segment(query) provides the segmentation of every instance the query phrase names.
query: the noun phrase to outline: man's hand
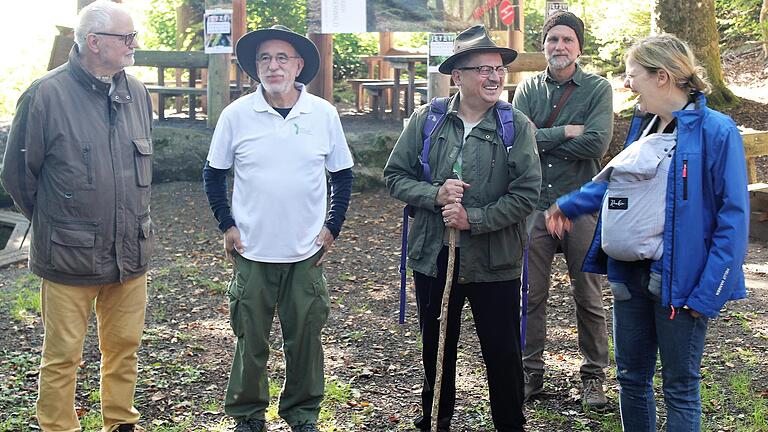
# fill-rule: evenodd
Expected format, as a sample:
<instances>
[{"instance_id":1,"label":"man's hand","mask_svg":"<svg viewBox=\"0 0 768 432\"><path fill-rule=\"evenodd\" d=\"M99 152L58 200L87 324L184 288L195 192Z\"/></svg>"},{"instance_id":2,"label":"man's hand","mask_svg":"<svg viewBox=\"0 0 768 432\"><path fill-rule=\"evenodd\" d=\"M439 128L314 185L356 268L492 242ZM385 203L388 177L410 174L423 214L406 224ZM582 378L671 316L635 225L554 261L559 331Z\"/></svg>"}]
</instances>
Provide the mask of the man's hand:
<instances>
[{"instance_id":1,"label":"man's hand","mask_svg":"<svg viewBox=\"0 0 768 432\"><path fill-rule=\"evenodd\" d=\"M224 234L224 246L226 258L230 261L234 263L234 258L233 253L235 250L238 254L242 254L244 252L244 248L241 242L240 231L236 226L231 226Z\"/></svg>"},{"instance_id":2,"label":"man's hand","mask_svg":"<svg viewBox=\"0 0 768 432\"><path fill-rule=\"evenodd\" d=\"M320 232L316 238L316 244L321 245L322 247L322 253L319 259L315 264L316 267L322 265L327 255L330 251L335 239L330 231L327 227L323 226Z\"/></svg>"},{"instance_id":3,"label":"man's hand","mask_svg":"<svg viewBox=\"0 0 768 432\"><path fill-rule=\"evenodd\" d=\"M447 179L443 185L439 189L436 199L437 205L442 207L451 203L460 203L463 197L464 189L470 186L469 184L457 179Z\"/></svg>"},{"instance_id":4,"label":"man's hand","mask_svg":"<svg viewBox=\"0 0 768 432\"><path fill-rule=\"evenodd\" d=\"M584 126L582 125L566 125L564 130L566 139L570 139L575 138L583 134L584 132Z\"/></svg>"},{"instance_id":5,"label":"man's hand","mask_svg":"<svg viewBox=\"0 0 768 432\"><path fill-rule=\"evenodd\" d=\"M545 215L546 226L548 231L551 235L561 239L563 238L565 232L572 230L572 221L568 219L555 203L550 208L546 210Z\"/></svg>"},{"instance_id":6,"label":"man's hand","mask_svg":"<svg viewBox=\"0 0 768 432\"><path fill-rule=\"evenodd\" d=\"M444 221L446 227L461 230L470 230L470 225L468 221L468 216L465 208L459 203L452 203L444 206L442 210L443 221Z\"/></svg>"}]
</instances>

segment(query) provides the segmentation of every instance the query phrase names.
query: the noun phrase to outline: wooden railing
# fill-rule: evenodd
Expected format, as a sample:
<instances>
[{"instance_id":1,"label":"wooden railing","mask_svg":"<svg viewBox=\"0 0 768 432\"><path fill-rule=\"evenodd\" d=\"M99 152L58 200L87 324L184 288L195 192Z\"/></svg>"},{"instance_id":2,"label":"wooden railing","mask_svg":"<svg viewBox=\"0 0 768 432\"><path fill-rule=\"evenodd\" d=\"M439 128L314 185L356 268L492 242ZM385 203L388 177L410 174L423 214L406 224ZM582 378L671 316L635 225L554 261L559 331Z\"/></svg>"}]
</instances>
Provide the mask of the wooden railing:
<instances>
[{"instance_id":1,"label":"wooden railing","mask_svg":"<svg viewBox=\"0 0 768 432\"><path fill-rule=\"evenodd\" d=\"M207 80L200 79L202 85L198 86L198 75L203 76L202 71L208 68L209 56L201 51L162 51L136 50L134 57L134 66L157 67L157 84L146 85L150 93L156 93L158 98L157 111L159 120L164 120L165 116L164 109L166 97L188 97L188 112L189 118L194 119L198 105L197 98L206 96L209 90ZM167 85L165 79L165 70L171 68L188 70L187 86ZM240 69L235 66L235 84L230 84L230 96L235 98L244 92L243 79Z\"/></svg>"},{"instance_id":2,"label":"wooden railing","mask_svg":"<svg viewBox=\"0 0 768 432\"><path fill-rule=\"evenodd\" d=\"M751 131L747 132L742 132L747 168L748 180L748 184L758 183L757 172L757 168L755 158L763 156L768 156L768 131Z\"/></svg>"}]
</instances>

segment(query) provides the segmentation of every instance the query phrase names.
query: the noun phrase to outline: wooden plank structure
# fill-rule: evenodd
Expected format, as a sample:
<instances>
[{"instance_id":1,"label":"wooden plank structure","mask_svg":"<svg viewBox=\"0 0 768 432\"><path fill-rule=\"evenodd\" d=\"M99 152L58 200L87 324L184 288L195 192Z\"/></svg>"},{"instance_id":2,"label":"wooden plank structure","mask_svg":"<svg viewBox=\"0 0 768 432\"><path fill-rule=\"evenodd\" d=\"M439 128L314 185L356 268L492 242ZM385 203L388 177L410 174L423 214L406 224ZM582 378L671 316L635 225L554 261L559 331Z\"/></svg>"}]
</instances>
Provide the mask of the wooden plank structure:
<instances>
[{"instance_id":1,"label":"wooden plank structure","mask_svg":"<svg viewBox=\"0 0 768 432\"><path fill-rule=\"evenodd\" d=\"M29 249L30 231L30 222L24 217L18 213L7 211L0 211L0 224L7 226L5 227L14 226L7 240L4 245L0 244L0 267L2 267L23 260L27 258Z\"/></svg>"},{"instance_id":2,"label":"wooden plank structure","mask_svg":"<svg viewBox=\"0 0 768 432\"><path fill-rule=\"evenodd\" d=\"M741 133L744 144L744 148L747 166L748 180L748 184L757 183L757 168L755 158L763 156L768 156L768 132L764 131L750 131Z\"/></svg>"}]
</instances>

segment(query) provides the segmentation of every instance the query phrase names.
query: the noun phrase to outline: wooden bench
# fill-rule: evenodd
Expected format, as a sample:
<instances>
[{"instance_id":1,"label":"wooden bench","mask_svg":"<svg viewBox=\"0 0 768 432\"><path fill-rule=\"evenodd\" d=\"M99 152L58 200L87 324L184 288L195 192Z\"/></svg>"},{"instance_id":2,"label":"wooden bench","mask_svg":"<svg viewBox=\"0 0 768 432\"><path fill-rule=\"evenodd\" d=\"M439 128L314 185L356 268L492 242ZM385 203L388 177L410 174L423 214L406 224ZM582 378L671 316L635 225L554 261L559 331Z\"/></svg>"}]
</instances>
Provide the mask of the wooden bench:
<instances>
[{"instance_id":1,"label":"wooden bench","mask_svg":"<svg viewBox=\"0 0 768 432\"><path fill-rule=\"evenodd\" d=\"M394 89L394 81L386 81L378 80L374 82L361 83L363 90L371 94L370 95L372 100L371 105L372 111L375 117L382 118L386 112L388 98L385 98L386 95L392 93ZM422 87L427 84L427 80L415 80L415 85ZM392 98L399 98L399 94L397 95L392 95ZM401 90L405 90L405 87L401 86Z\"/></svg>"},{"instance_id":2,"label":"wooden bench","mask_svg":"<svg viewBox=\"0 0 768 432\"><path fill-rule=\"evenodd\" d=\"M394 82L390 80L383 80L371 78L360 78L358 79L348 79L347 82L352 86L352 90L355 94L355 107L358 112L362 112L364 109L364 99L365 101L364 93L363 84L375 83L380 82Z\"/></svg>"}]
</instances>

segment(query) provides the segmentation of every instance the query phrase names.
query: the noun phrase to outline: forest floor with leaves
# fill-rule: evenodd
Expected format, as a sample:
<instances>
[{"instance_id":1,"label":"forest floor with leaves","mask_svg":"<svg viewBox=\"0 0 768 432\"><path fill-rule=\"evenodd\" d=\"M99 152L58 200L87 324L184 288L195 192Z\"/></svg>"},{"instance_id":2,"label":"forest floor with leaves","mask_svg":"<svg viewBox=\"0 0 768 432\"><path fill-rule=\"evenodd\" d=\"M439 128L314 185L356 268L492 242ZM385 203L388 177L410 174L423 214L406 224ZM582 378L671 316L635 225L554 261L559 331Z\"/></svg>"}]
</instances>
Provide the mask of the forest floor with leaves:
<instances>
[{"instance_id":1,"label":"forest floor with leaves","mask_svg":"<svg viewBox=\"0 0 768 432\"><path fill-rule=\"evenodd\" d=\"M149 298L135 405L142 412L141 427L154 432L229 431L233 423L223 412L222 403L235 341L229 326L226 293L232 269L223 257L221 240L199 183L178 182L154 185L152 205L157 237L156 253L149 275ZM420 344L414 295L409 289L406 325L397 324L401 219L402 205L380 190L354 194L343 232L325 266L332 308L323 336L325 350L326 396L321 410L321 431L413 431L411 421L419 412L419 394L421 386ZM768 269L768 244L752 242L745 267L748 280L749 299L728 304L719 318L710 322L703 364L704 431L768 431ZM550 298L548 322L549 340L544 357L548 369L543 396L527 405L528 431L620 431L615 373L613 361L605 384L610 403L605 413L584 411L580 403L579 356L570 286L562 258L557 257ZM42 332L39 311L39 279L30 274L23 263L0 270L0 431L35 431L34 406ZM484 368L469 308L465 306L458 361L456 410L452 431L493 431ZM78 375L77 406L85 432L100 429L98 379L99 357L95 328L91 325ZM276 400L284 375L282 342L276 318L272 333L269 372L272 403L267 414L270 431L289 432L287 425L277 417ZM739 124L768 131L768 99L728 110ZM342 120L348 129L394 126L361 116ZM626 120L618 119L614 141L621 142L626 129ZM606 285L603 298L610 329L611 297ZM662 426L665 412L660 397L660 378L655 379ZM762 181L768 181L768 169L763 158L758 166Z\"/></svg>"}]
</instances>

